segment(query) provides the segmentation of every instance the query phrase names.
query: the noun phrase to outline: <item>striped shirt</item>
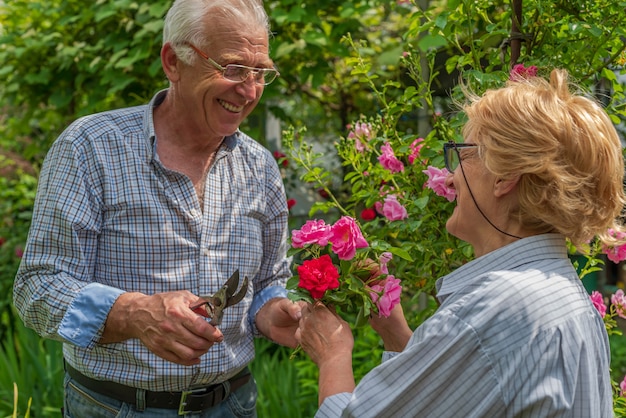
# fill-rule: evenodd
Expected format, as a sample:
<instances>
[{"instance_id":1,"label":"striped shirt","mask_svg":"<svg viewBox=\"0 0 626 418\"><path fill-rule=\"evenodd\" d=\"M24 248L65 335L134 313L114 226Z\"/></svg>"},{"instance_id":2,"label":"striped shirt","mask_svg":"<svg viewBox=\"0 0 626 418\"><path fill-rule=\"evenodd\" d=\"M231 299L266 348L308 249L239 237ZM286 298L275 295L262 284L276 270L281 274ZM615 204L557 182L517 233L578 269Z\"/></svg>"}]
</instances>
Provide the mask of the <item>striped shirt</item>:
<instances>
[{"instance_id":1,"label":"striped shirt","mask_svg":"<svg viewBox=\"0 0 626 418\"><path fill-rule=\"evenodd\" d=\"M469 262L437 282L439 309L415 331L404 351L397 354L385 353L382 363L363 378L352 393L342 393L326 398L315 417L533 417L612 417L612 393L609 370L610 352L605 327L567 256L564 238L556 233L523 239Z\"/></svg>"},{"instance_id":2,"label":"striped shirt","mask_svg":"<svg viewBox=\"0 0 626 418\"><path fill-rule=\"evenodd\" d=\"M44 337L62 341L65 359L86 376L154 391L182 391L192 384L209 384L227 379L247 365L254 357L253 337L259 335L253 319L261 306L273 297L286 296L284 286L290 275L290 259L286 257L288 212L282 179L276 162L269 151L241 132L226 137L207 176L202 211L192 181L183 174L167 169L157 155L152 110L161 103L168 91L161 91L147 105L90 115L72 123L52 146L42 168L28 243L14 285L14 302L25 323ZM180 290L202 295L215 293L236 269L250 280L247 296L240 302L226 309L220 329L224 335L224 341L211 347L199 366L184 366L168 362L148 351L138 339L104 345L96 344L102 334L106 318L117 297L127 291L149 294Z\"/></svg>"}]
</instances>

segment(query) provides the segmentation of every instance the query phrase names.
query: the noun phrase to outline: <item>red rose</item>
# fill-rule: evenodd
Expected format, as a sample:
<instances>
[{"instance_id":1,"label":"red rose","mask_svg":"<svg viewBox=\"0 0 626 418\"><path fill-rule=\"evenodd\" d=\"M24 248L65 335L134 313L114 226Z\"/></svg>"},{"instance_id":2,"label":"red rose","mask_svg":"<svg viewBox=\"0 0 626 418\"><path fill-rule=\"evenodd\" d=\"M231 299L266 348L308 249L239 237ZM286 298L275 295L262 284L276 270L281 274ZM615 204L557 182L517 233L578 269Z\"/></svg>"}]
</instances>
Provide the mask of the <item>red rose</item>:
<instances>
[{"instance_id":1,"label":"red rose","mask_svg":"<svg viewBox=\"0 0 626 418\"><path fill-rule=\"evenodd\" d=\"M376 213L374 209L372 208L365 208L367 209L363 209L361 213L361 218L366 221L370 221L376 218Z\"/></svg>"},{"instance_id":2,"label":"red rose","mask_svg":"<svg viewBox=\"0 0 626 418\"><path fill-rule=\"evenodd\" d=\"M325 189L321 188L317 190L318 194L323 198L328 199L330 196L328 192Z\"/></svg>"},{"instance_id":3,"label":"red rose","mask_svg":"<svg viewBox=\"0 0 626 418\"><path fill-rule=\"evenodd\" d=\"M277 150L273 152L274 159L275 158L283 167L287 167L288 165L288 161L285 154Z\"/></svg>"},{"instance_id":4,"label":"red rose","mask_svg":"<svg viewBox=\"0 0 626 418\"><path fill-rule=\"evenodd\" d=\"M296 205L296 203L297 203L295 199L291 198L292 199L288 199L287 202L288 210L291 210L292 207Z\"/></svg>"},{"instance_id":5,"label":"red rose","mask_svg":"<svg viewBox=\"0 0 626 418\"><path fill-rule=\"evenodd\" d=\"M298 287L308 290L314 299L321 299L326 291L331 289L335 289L339 287L339 274L337 268L333 265L332 260L327 253L318 258L304 261L302 265L296 268L300 277Z\"/></svg>"}]
</instances>

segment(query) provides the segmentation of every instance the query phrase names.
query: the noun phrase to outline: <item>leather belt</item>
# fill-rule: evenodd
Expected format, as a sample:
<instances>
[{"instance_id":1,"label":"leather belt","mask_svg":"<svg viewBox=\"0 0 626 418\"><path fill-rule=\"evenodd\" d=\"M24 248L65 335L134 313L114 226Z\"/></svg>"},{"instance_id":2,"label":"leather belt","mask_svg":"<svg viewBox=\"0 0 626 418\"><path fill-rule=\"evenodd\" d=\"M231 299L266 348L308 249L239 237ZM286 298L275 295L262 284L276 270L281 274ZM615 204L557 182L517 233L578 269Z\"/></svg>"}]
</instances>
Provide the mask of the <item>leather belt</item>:
<instances>
[{"instance_id":1,"label":"leather belt","mask_svg":"<svg viewBox=\"0 0 626 418\"><path fill-rule=\"evenodd\" d=\"M200 412L215 406L227 399L230 394L243 386L251 379L250 370L246 367L243 371L226 381L206 387L197 388L181 392L155 392L145 390L145 408L178 409L180 415L193 412ZM70 377L86 388L102 395L137 406L137 395L138 389L110 381L105 381L93 379L84 375L65 362L65 368Z\"/></svg>"}]
</instances>

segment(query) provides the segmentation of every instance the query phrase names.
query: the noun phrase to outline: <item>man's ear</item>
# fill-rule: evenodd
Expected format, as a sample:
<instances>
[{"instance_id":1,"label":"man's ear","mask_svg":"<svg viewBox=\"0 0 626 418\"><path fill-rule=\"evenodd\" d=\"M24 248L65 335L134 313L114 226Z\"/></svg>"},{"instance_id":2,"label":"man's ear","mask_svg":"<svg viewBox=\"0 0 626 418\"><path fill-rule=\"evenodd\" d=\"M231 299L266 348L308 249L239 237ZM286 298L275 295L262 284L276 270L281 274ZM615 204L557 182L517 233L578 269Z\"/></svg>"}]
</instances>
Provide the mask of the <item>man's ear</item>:
<instances>
[{"instance_id":1,"label":"man's ear","mask_svg":"<svg viewBox=\"0 0 626 418\"><path fill-rule=\"evenodd\" d=\"M171 43L167 42L162 46L161 51L161 57L162 67L169 81L172 82L178 81L180 75L179 72L179 66L181 63L172 47Z\"/></svg>"},{"instance_id":2,"label":"man's ear","mask_svg":"<svg viewBox=\"0 0 626 418\"><path fill-rule=\"evenodd\" d=\"M495 180L494 189L494 195L497 197L501 197L506 195L512 192L517 186L520 180L520 176L516 176L511 178L505 179L499 178Z\"/></svg>"}]
</instances>

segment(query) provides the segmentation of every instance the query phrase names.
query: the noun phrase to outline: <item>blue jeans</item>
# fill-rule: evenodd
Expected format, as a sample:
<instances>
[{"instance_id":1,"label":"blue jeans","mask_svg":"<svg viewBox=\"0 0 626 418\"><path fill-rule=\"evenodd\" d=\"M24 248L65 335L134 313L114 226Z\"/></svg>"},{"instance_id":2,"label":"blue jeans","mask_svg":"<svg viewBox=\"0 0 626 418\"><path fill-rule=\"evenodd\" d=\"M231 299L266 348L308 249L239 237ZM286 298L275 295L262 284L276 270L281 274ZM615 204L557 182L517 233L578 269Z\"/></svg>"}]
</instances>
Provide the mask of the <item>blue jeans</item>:
<instances>
[{"instance_id":1,"label":"blue jeans","mask_svg":"<svg viewBox=\"0 0 626 418\"><path fill-rule=\"evenodd\" d=\"M135 417L148 418L172 418L179 417L177 409L146 408L142 411L138 411L134 405L122 402L90 390L81 385L66 374L64 381L65 394L64 403L64 418L131 418ZM184 414L185 418L256 418L256 409L257 387L252 375L250 381L233 393L224 401L214 407L199 413Z\"/></svg>"}]
</instances>

